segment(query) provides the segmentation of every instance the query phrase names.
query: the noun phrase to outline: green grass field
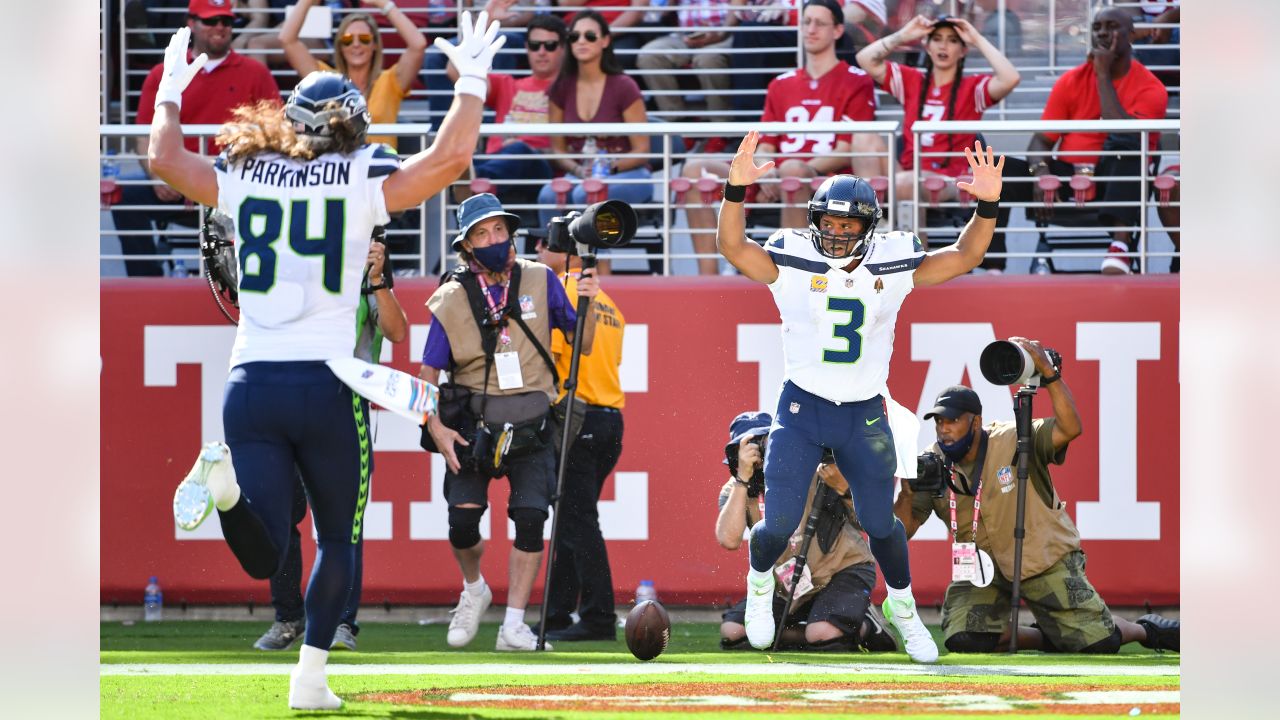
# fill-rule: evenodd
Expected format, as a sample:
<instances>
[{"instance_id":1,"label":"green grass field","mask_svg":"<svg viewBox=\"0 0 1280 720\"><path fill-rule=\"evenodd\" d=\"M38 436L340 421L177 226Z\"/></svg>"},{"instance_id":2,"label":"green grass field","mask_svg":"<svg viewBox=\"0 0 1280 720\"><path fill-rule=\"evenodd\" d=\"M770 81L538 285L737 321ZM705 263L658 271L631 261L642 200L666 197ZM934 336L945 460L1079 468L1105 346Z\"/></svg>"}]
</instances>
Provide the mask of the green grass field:
<instances>
[{"instance_id":1,"label":"green grass field","mask_svg":"<svg viewBox=\"0 0 1280 720\"><path fill-rule=\"evenodd\" d=\"M720 652L715 623L675 624L669 649L653 662L640 663L618 642L563 643L547 654L490 652L498 626L486 623L468 650L447 649L444 625L370 623L362 626L358 653L334 652L330 659L330 686L347 704L332 716L380 718L698 718L763 717L785 713L790 718L993 717L1172 717L1178 714L1179 655L1154 653L1131 643L1119 656L1019 654L945 655L936 666L914 665L902 654ZM284 652L258 652L250 646L266 626L260 622L184 622L152 624L101 623L101 713L104 718L277 718L297 715L287 708L288 672L297 657L296 647Z\"/></svg>"}]
</instances>

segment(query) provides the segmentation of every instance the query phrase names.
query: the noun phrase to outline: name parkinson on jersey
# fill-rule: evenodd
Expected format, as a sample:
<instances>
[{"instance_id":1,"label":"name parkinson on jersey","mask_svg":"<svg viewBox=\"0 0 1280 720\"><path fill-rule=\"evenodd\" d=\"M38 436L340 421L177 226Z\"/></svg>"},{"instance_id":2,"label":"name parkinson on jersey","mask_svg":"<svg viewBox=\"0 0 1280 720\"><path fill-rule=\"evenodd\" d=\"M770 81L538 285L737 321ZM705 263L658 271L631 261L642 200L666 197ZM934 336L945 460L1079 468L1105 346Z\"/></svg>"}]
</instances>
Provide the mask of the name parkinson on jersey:
<instances>
[{"instance_id":1,"label":"name parkinson on jersey","mask_svg":"<svg viewBox=\"0 0 1280 720\"><path fill-rule=\"evenodd\" d=\"M325 161L308 163L296 169L283 162L257 160L249 158L244 161L240 176L241 181L248 177L249 182L280 187L301 187L321 185L350 184L350 161Z\"/></svg>"}]
</instances>

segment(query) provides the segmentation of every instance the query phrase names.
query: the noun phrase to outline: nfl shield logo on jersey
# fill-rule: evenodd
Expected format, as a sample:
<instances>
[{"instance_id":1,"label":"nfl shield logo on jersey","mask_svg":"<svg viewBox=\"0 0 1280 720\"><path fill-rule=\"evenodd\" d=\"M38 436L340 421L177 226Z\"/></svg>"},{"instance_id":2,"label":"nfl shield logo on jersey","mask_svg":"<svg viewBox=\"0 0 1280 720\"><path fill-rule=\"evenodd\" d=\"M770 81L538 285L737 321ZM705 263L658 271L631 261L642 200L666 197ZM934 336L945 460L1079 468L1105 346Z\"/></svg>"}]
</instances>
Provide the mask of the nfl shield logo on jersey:
<instances>
[{"instance_id":1,"label":"nfl shield logo on jersey","mask_svg":"<svg viewBox=\"0 0 1280 720\"><path fill-rule=\"evenodd\" d=\"M800 409L800 404L797 402L791 402L789 408L790 412L793 414L797 414Z\"/></svg>"},{"instance_id":2,"label":"nfl shield logo on jersey","mask_svg":"<svg viewBox=\"0 0 1280 720\"><path fill-rule=\"evenodd\" d=\"M1003 466L998 471L997 475L1001 488L1001 493L1007 493L1014 489L1012 483L1013 479L1013 475L1009 466Z\"/></svg>"}]
</instances>

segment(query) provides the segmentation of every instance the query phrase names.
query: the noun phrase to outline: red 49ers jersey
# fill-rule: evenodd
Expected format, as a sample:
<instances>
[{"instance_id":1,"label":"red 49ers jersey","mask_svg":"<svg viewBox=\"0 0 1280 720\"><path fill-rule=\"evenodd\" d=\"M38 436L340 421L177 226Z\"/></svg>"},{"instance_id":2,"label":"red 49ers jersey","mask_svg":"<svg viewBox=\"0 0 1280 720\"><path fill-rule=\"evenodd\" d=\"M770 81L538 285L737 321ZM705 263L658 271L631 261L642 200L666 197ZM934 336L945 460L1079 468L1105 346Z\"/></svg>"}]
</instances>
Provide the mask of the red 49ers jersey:
<instances>
[{"instance_id":1,"label":"red 49ers jersey","mask_svg":"<svg viewBox=\"0 0 1280 720\"><path fill-rule=\"evenodd\" d=\"M866 73L841 61L820 78L814 79L802 68L779 75L768 86L762 122L785 122L803 125L811 122L874 121L875 104L874 83ZM776 146L780 154L803 161L832 152L839 141L851 141L851 134L805 132L801 129L794 133L762 135L761 141Z\"/></svg>"},{"instance_id":2,"label":"red 49ers jersey","mask_svg":"<svg viewBox=\"0 0 1280 720\"><path fill-rule=\"evenodd\" d=\"M957 89L954 106L948 115L947 107L952 91L952 84L929 88L923 109L923 120L980 120L985 111L993 102L989 90L990 74L963 76ZM902 103L904 110L903 134L906 141L899 159L902 169L912 169L914 165L912 127L921 114L919 100L924 87L923 71L888 61L888 68L883 81L883 89L889 92ZM976 136L972 134L938 135L934 133L923 133L920 139L922 152L962 152L965 147L972 147ZM953 177L968 173L968 163L962 155L948 158L935 157L927 158L923 168Z\"/></svg>"}]
</instances>

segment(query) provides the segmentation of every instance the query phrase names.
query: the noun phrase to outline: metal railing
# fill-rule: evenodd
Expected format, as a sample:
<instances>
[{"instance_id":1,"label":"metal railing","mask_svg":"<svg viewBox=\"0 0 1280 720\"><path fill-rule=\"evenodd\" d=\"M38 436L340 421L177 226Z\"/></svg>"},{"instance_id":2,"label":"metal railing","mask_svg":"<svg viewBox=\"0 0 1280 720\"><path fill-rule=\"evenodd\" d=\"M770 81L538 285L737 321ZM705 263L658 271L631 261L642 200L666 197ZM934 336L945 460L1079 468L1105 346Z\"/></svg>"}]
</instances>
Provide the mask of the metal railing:
<instances>
[{"instance_id":1,"label":"metal railing","mask_svg":"<svg viewBox=\"0 0 1280 720\"><path fill-rule=\"evenodd\" d=\"M1129 207L1138 209L1138 225L1055 226L1051 225L1014 226L1010 222L1000 229L1007 234L1028 233L1040 235L1044 240L1035 252L988 253L990 257L1015 257L1048 258L1046 245L1054 235L1100 234L1104 237L1121 230L1135 233L1136 250L1124 257L1137 257L1140 271L1147 272L1148 260L1153 257L1178 257L1178 252L1154 252L1149 249L1148 211L1155 206L1152 202L1152 180L1159 176L1160 160L1178 155L1176 150L1151 149L1151 135L1177 136L1180 131L1180 120L1164 119L1160 120L1020 121L919 121L913 125L911 139L916 160L912 172L912 211L905 215L911 219L906 224L915 229L920 213L923 174L921 168L926 159L963 157L963 147L950 151L922 151L921 135L929 133L939 136L951 134L980 135L991 145L1004 145L1000 136L1074 132L1139 134L1139 150L1125 151L1108 150L1105 155L1117 157L1139 157L1140 173L1135 176L1093 176L1097 182L1139 182L1139 199L1131 202L1086 201L1082 207L1092 209ZM1034 152L1004 147L1001 154L1027 158L1029 165L1054 157L1059 151ZM971 204L958 200L930 203L926 207L944 210L966 208ZM1048 203L1003 201L1002 206L1022 209L1029 214L1032 208L1048 207ZM956 235L956 228L945 226L925 226L916 230L925 234ZM1082 205L1061 197L1051 204L1054 209L1071 212ZM1036 178L1013 176L1005 169L1003 184L1038 182ZM1070 253L1076 257L1105 257L1108 252L1083 250ZM1076 173L1092 176L1095 168L1091 166L1076 166ZM1160 228L1167 233L1181 232L1177 225ZM1062 188L1067 189L1071 176L1061 176ZM1177 200L1160 203L1167 207L1181 207Z\"/></svg>"},{"instance_id":2,"label":"metal railing","mask_svg":"<svg viewBox=\"0 0 1280 720\"><path fill-rule=\"evenodd\" d=\"M605 184L651 184L656 190L648 202L632 203L646 223L639 229L638 238L662 241L660 251L629 255L634 259L660 258L663 274L672 274L672 261L719 257L716 253L677 252L673 247L673 236L683 235L714 234L714 225L704 228L681 227L676 213L688 208L717 208L717 200L703 201L694 189L681 205L669 190L672 179L679 176L688 160L715 159L727 163L736 149L736 140L751 130L795 136L798 127L791 123L660 123L638 124L618 123L614 124L482 124L481 138L531 134L569 136L645 135L662 137L661 151L645 154L657 168L650 179L608 179ZM416 221L387 228L388 241L408 246L411 250L390 255L399 269L411 264L418 274L432 274L438 267L439 259L450 257L449 243L457 230L450 227L456 206L447 191L420 205ZM816 122L803 125L804 134L829 134L868 133L880 137L886 149L877 153L846 153L849 158L872 156L892 168L893 136L900 130L898 121L856 122ZM103 253L100 260L180 260L189 268L198 267L199 256L195 249L196 227L177 230L170 228L155 233L164 242L181 247L177 254L135 255ZM100 127L101 151L115 150L115 162L139 161L132 139L147 136L150 127L134 125L108 125ZM391 135L403 138L416 138L423 148L434 138L430 125L377 125L370 126L369 135ZM672 142L677 138L735 137L722 153L690 153ZM185 137L206 140L218 132L220 125L190 125L183 128ZM116 206L112 211L179 210L181 205ZM506 207L511 211L574 210L547 205L511 204ZM118 181L120 185L159 185L159 181L134 174ZM782 209L787 203L749 203L749 209ZM773 228L756 228L749 234L759 242L766 238ZM521 180L495 184L502 186L548 184L538 180ZM540 154L543 160L579 156ZM103 228L104 236L119 236L121 231ZM477 152L473 158L481 160L495 156ZM459 188L469 184L464 177L453 184ZM199 220L203 222L203 209L193 207ZM782 183L774 177L761 183ZM889 201L896 200L891 183Z\"/></svg>"}]
</instances>

